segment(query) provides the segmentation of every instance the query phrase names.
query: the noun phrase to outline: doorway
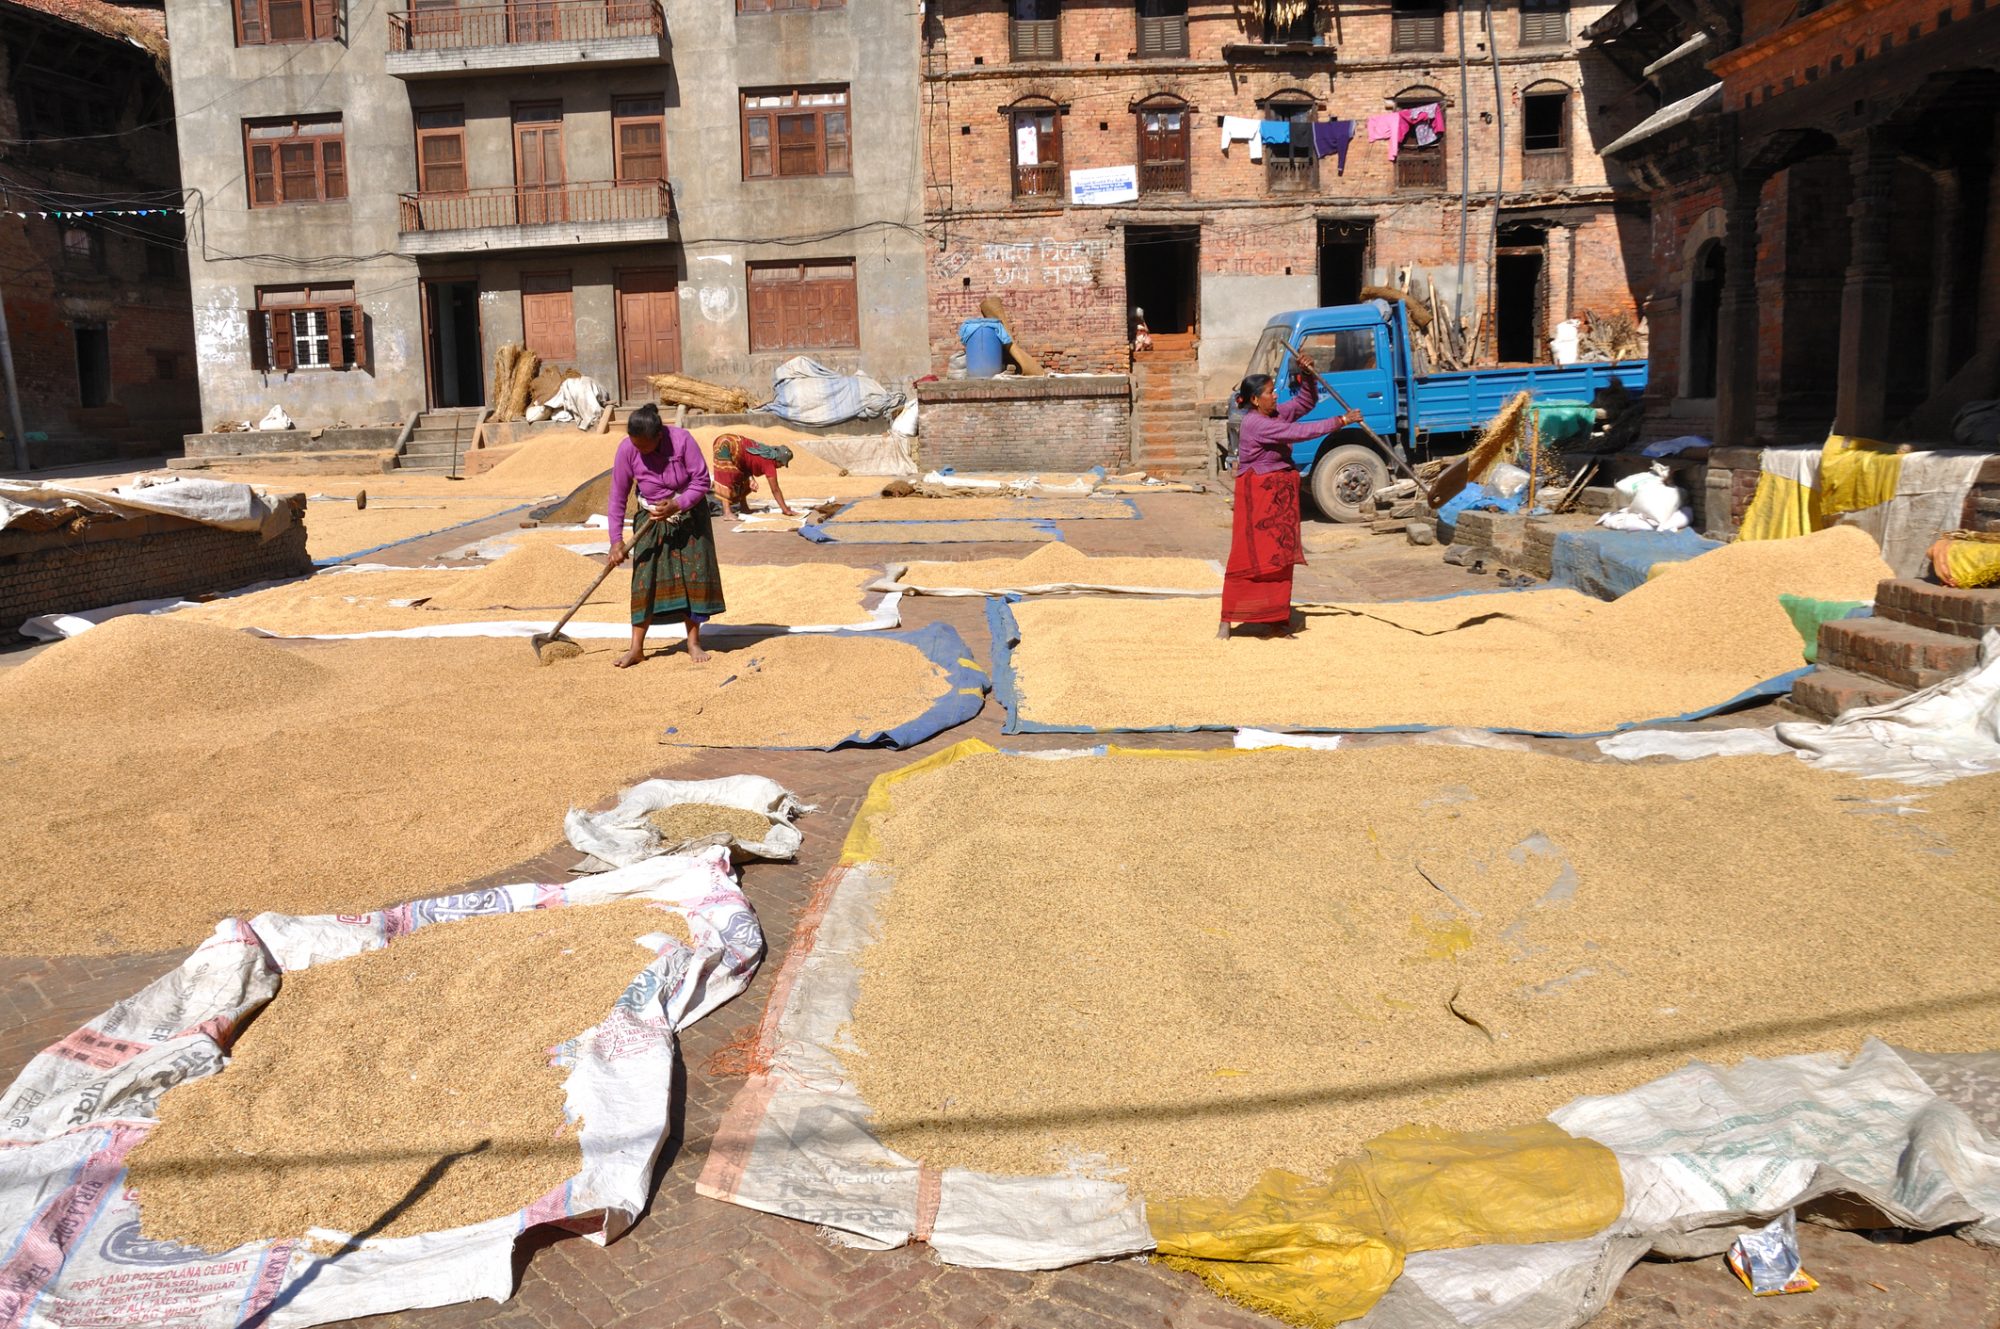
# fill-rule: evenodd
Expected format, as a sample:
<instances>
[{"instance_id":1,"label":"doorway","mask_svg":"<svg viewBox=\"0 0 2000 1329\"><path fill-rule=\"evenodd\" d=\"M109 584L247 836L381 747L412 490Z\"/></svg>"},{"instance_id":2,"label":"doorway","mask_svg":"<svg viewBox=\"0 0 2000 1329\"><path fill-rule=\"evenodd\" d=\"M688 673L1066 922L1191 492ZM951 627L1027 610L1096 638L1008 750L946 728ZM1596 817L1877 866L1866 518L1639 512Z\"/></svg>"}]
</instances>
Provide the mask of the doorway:
<instances>
[{"instance_id":1,"label":"doorway","mask_svg":"<svg viewBox=\"0 0 2000 1329\"><path fill-rule=\"evenodd\" d=\"M441 280L424 282L425 341L431 406L441 409L481 406L485 400L479 318L479 289L477 280Z\"/></svg>"},{"instance_id":2,"label":"doorway","mask_svg":"<svg viewBox=\"0 0 2000 1329\"><path fill-rule=\"evenodd\" d=\"M1502 363L1539 363L1545 360L1545 301L1546 246L1540 234L1534 234L1532 241L1502 245L1496 256L1494 315L1497 360Z\"/></svg>"},{"instance_id":3,"label":"doorway","mask_svg":"<svg viewBox=\"0 0 2000 1329\"><path fill-rule=\"evenodd\" d=\"M678 316L678 275L674 269L624 271L617 274L616 287L622 394L627 402L651 396L648 375L680 372Z\"/></svg>"},{"instance_id":4,"label":"doorway","mask_svg":"<svg viewBox=\"0 0 2000 1329\"><path fill-rule=\"evenodd\" d=\"M1190 334L1199 331L1198 288L1199 228L1188 226L1129 226L1125 233L1125 248L1128 319L1133 318L1133 309L1142 309L1150 331L1156 334Z\"/></svg>"},{"instance_id":5,"label":"doorway","mask_svg":"<svg viewBox=\"0 0 2000 1329\"><path fill-rule=\"evenodd\" d=\"M1725 250L1721 241L1711 241L1698 256L1691 288L1688 313L1686 389L1684 395L1693 399L1711 399L1717 396L1720 305L1725 273Z\"/></svg>"},{"instance_id":6,"label":"doorway","mask_svg":"<svg viewBox=\"0 0 2000 1329\"><path fill-rule=\"evenodd\" d=\"M566 220L564 185L566 178L563 138L563 113L560 103L516 106L513 113L519 225L531 225Z\"/></svg>"},{"instance_id":7,"label":"doorway","mask_svg":"<svg viewBox=\"0 0 2000 1329\"><path fill-rule=\"evenodd\" d=\"M109 403L111 391L110 351L106 326L100 325L76 326L74 333L80 404L85 409L105 406Z\"/></svg>"},{"instance_id":8,"label":"doorway","mask_svg":"<svg viewBox=\"0 0 2000 1329\"><path fill-rule=\"evenodd\" d=\"M570 273L566 272L523 274L521 298L525 341L545 362L568 364L576 360L574 314Z\"/></svg>"},{"instance_id":9,"label":"doorway","mask_svg":"<svg viewBox=\"0 0 2000 1329\"><path fill-rule=\"evenodd\" d=\"M1318 302L1323 307L1360 303L1366 280L1371 230L1369 223L1329 220L1321 220L1318 225Z\"/></svg>"}]
</instances>

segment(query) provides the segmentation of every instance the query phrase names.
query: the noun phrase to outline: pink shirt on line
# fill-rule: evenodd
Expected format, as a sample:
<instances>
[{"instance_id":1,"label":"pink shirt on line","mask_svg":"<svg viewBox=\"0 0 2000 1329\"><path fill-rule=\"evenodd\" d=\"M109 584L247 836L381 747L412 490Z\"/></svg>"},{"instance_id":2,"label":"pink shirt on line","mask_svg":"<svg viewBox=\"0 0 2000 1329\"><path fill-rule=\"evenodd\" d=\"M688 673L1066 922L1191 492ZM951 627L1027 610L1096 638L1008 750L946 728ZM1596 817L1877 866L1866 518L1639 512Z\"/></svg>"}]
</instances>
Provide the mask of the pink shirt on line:
<instances>
[{"instance_id":1,"label":"pink shirt on line","mask_svg":"<svg viewBox=\"0 0 2000 1329\"><path fill-rule=\"evenodd\" d=\"M648 454L642 454L629 436L622 439L615 453L608 512L611 537L620 539L624 530L627 498L635 482L641 503L652 507L671 501L683 512L706 500L712 486L709 471L697 441L689 431L669 425L664 428L659 444Z\"/></svg>"}]
</instances>

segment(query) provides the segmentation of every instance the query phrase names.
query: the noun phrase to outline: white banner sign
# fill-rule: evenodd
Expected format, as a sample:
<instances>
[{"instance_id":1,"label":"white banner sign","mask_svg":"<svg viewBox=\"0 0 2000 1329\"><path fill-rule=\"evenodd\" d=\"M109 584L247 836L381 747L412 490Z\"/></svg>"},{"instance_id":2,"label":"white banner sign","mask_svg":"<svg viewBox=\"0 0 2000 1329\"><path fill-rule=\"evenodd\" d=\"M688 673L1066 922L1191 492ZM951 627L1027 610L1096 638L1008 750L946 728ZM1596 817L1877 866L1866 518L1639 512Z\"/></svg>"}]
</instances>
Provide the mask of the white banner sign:
<instances>
[{"instance_id":1,"label":"white banner sign","mask_svg":"<svg viewBox=\"0 0 2000 1329\"><path fill-rule=\"evenodd\" d=\"M1070 174L1070 202L1074 205L1101 205L1135 201L1139 196L1136 165L1071 170Z\"/></svg>"}]
</instances>

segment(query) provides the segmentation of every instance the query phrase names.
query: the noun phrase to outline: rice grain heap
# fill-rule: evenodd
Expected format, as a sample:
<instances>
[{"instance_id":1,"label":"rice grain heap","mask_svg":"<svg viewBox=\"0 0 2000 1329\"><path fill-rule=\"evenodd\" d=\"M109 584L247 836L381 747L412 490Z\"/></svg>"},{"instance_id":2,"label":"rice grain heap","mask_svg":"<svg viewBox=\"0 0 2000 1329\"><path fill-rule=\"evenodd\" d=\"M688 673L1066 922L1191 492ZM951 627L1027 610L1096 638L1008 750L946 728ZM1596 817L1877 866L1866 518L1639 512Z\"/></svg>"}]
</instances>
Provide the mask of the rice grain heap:
<instances>
[{"instance_id":1,"label":"rice grain heap","mask_svg":"<svg viewBox=\"0 0 2000 1329\"><path fill-rule=\"evenodd\" d=\"M563 1068L549 1064L552 1048L601 1022L653 955L634 941L655 931L688 941L688 925L680 914L636 902L487 916L426 926L374 951L285 975L278 994L239 1037L223 1072L173 1088L161 1099L159 1124L127 1159L145 1236L219 1254L253 1241L304 1237L310 1227L358 1235L407 1202L374 1236L389 1238L449 1229L505 1215L547 1194L582 1169L576 1122L564 1121ZM443 1164L428 1188L418 1183Z\"/></svg>"},{"instance_id":2,"label":"rice grain heap","mask_svg":"<svg viewBox=\"0 0 2000 1329\"><path fill-rule=\"evenodd\" d=\"M1968 779L1919 795L1769 757L1629 766L1520 752L1401 743L1323 753L1294 751L1037 760L995 754L959 760L895 784L873 865L893 875L863 971L846 1064L886 1145L929 1166L1037 1174L1102 1154L1145 1194L1238 1195L1267 1166L1318 1176L1368 1138L1409 1122L1469 1130L1529 1122L1578 1095L1620 1092L1688 1063L1856 1047L1865 1034L1932 1052L2000 1047L2000 994L1990 980L1990 938L2000 926L2000 775ZM1301 810L1280 830L1270 818L1277 807Z\"/></svg>"},{"instance_id":3,"label":"rice grain heap","mask_svg":"<svg viewBox=\"0 0 2000 1329\"><path fill-rule=\"evenodd\" d=\"M623 642L587 643L584 658L545 670L520 639L401 639L293 644L185 621L181 615L116 618L0 674L0 721L9 778L0 783L0 852L11 867L0 893L0 952L39 955L117 953L193 945L226 916L358 912L477 879L527 860L560 840L563 809L589 805L684 758L660 740L662 729L698 713L707 742L759 746L844 737L862 716L887 728L919 716L948 686L919 650L901 642L789 635L735 650L718 643L706 665L690 665L677 650L631 671L610 668Z\"/></svg>"},{"instance_id":4,"label":"rice grain heap","mask_svg":"<svg viewBox=\"0 0 2000 1329\"><path fill-rule=\"evenodd\" d=\"M1368 727L1406 725L1454 725L1588 733L1714 705L1803 665L1799 638L1777 598L1782 591L1826 599L1868 600L1890 571L1865 531L1835 527L1797 540L1736 543L1680 564L1611 603L1563 590L1461 596L1437 601L1308 606L1306 628L1290 641L1240 635L1216 640L1214 608L1193 601L1042 600L1015 607L1022 640L1014 652L1024 720L1107 729L1177 726Z\"/></svg>"},{"instance_id":5,"label":"rice grain heap","mask_svg":"<svg viewBox=\"0 0 2000 1329\"><path fill-rule=\"evenodd\" d=\"M914 588L1000 590L1043 585L1067 585L1220 591L1223 576L1210 561L1188 558L1089 556L1064 543L1051 542L1020 559L915 562L906 566L898 581Z\"/></svg>"},{"instance_id":6,"label":"rice grain heap","mask_svg":"<svg viewBox=\"0 0 2000 1329\"><path fill-rule=\"evenodd\" d=\"M770 817L748 809L705 803L684 803L671 805L648 814L647 821L667 845L674 846L717 834L748 842L761 841L771 828Z\"/></svg>"}]
</instances>

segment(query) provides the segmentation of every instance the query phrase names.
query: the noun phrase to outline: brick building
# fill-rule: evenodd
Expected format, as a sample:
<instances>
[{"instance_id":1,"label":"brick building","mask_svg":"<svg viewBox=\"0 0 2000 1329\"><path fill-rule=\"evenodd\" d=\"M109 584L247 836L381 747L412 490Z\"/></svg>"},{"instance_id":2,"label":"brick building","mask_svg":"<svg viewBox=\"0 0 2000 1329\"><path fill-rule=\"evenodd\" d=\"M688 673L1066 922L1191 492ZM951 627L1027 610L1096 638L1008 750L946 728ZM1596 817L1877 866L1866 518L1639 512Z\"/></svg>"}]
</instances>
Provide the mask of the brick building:
<instances>
[{"instance_id":1,"label":"brick building","mask_svg":"<svg viewBox=\"0 0 2000 1329\"><path fill-rule=\"evenodd\" d=\"M1486 360L1546 360L1553 325L1570 315L1632 313L1648 289L1648 223L1643 196L1596 152L1652 110L1602 56L1576 49L1573 33L1605 8L1545 0L1453 9L1420 0L1268 0L1259 6L1183 0L941 0L924 29L925 212L932 231L930 348L935 368L957 347L956 328L987 296L1003 296L1022 342L1060 370L1123 373L1131 366L1132 308L1142 307L1158 348L1145 367L1180 354L1194 362L1169 393L1220 397L1241 373L1259 328L1275 311L1356 300L1363 286L1392 280L1403 266L1482 331ZM1356 122L1345 165L1272 143L1257 159L1246 141L1225 142L1224 118ZM1368 117L1435 102L1444 108L1445 130L1434 145L1406 143L1396 160L1365 131ZM1136 198L1099 206L1070 201L1076 172L1136 185Z\"/></svg>"},{"instance_id":2,"label":"brick building","mask_svg":"<svg viewBox=\"0 0 2000 1329\"><path fill-rule=\"evenodd\" d=\"M90 0L5 0L0 3L0 274L30 462L37 467L176 451L182 434L198 425L199 404L171 103L165 77L165 20L159 6ZM0 453L9 468L17 461L11 437Z\"/></svg>"},{"instance_id":3,"label":"brick building","mask_svg":"<svg viewBox=\"0 0 2000 1329\"><path fill-rule=\"evenodd\" d=\"M279 403L303 426L401 421L412 411L479 406L495 348L524 340L548 361L581 369L623 401L649 400L648 373L685 372L767 392L774 365L800 352L891 381L923 372L925 275L918 180L915 18L893 0L547 0L360 8L336 0L166 0L174 29L183 172L203 203L193 275L205 413L212 419L255 417Z\"/></svg>"},{"instance_id":4,"label":"brick building","mask_svg":"<svg viewBox=\"0 0 2000 1329\"><path fill-rule=\"evenodd\" d=\"M1819 442L1830 431L1907 442L1947 439L1953 414L1964 402L2000 396L2000 179L1994 149L2000 134L2000 9L1987 0L1688 0L1630 0L1583 34L1660 109L1606 151L1654 190L1653 263L1661 278L1647 307L1652 334L1648 429L1655 434L1698 432L1726 445Z\"/></svg>"}]
</instances>

